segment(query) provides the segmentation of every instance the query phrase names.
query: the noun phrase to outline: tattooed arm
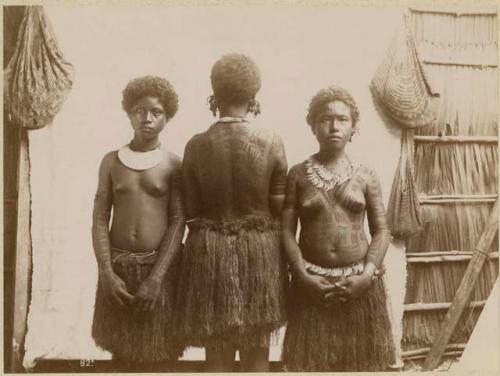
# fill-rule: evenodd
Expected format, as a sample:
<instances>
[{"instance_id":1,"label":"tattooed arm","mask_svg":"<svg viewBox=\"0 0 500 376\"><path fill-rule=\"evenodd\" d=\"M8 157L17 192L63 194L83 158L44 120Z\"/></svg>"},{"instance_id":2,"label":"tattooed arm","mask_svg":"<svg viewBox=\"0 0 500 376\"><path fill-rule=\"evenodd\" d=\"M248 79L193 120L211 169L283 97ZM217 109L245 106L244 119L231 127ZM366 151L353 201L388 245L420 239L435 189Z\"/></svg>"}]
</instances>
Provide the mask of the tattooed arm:
<instances>
[{"instance_id":1,"label":"tattooed arm","mask_svg":"<svg viewBox=\"0 0 500 376\"><path fill-rule=\"evenodd\" d=\"M367 174L366 197L366 207L369 226L372 239L365 259L367 265L371 264L377 269L381 267L384 258L390 242L390 231L386 221L386 216L384 207L379 179L372 170L369 170Z\"/></svg>"},{"instance_id":2,"label":"tattooed arm","mask_svg":"<svg viewBox=\"0 0 500 376\"><path fill-rule=\"evenodd\" d=\"M181 244L185 228L185 218L183 205L182 192L181 164L180 160L175 161L177 166L175 171L169 180L169 190L168 221L168 226L160 244L158 257L149 277L143 282L134 298L134 303L138 304L138 309L144 311L149 310L153 310L158 302L161 292L161 286L165 276L181 249Z\"/></svg>"},{"instance_id":3,"label":"tattooed arm","mask_svg":"<svg viewBox=\"0 0 500 376\"><path fill-rule=\"evenodd\" d=\"M196 150L194 145L196 136L194 136L187 144L185 148L184 157L182 164L182 185L184 194L185 212L186 219L190 220L199 216L201 209L201 195L195 174L193 161Z\"/></svg>"},{"instance_id":4,"label":"tattooed arm","mask_svg":"<svg viewBox=\"0 0 500 376\"><path fill-rule=\"evenodd\" d=\"M297 193L297 174L298 166L294 166L290 171L287 179L285 200L281 218L282 237L282 241L290 268L292 274L297 277L302 277L308 273L305 269L301 251L296 240L296 234L298 222L298 215L296 207Z\"/></svg>"},{"instance_id":5,"label":"tattooed arm","mask_svg":"<svg viewBox=\"0 0 500 376\"><path fill-rule=\"evenodd\" d=\"M116 157L114 151L104 156L99 169L98 186L94 201L92 232L92 236L93 246L98 265L99 277L99 283L101 284L105 298L108 303L123 306L131 300L132 296L127 291L125 283L113 272L110 251L109 224L113 199L112 194L111 166Z\"/></svg>"},{"instance_id":6,"label":"tattooed arm","mask_svg":"<svg viewBox=\"0 0 500 376\"><path fill-rule=\"evenodd\" d=\"M274 217L279 217L283 209L285 198L285 191L287 171L288 167L283 142L276 134L273 143L273 147L271 152L274 153L276 161L272 174L270 184L270 190L269 205L271 212Z\"/></svg>"}]
</instances>

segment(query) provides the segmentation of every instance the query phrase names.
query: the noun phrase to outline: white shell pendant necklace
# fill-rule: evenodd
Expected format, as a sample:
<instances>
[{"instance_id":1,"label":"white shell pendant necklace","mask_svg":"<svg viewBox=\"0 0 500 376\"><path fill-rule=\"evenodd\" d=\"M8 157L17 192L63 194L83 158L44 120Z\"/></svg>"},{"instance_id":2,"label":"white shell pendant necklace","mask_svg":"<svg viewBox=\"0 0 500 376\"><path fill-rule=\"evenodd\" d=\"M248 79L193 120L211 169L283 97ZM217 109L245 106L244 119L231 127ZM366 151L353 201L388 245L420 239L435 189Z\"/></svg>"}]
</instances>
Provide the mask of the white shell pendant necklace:
<instances>
[{"instance_id":1,"label":"white shell pendant necklace","mask_svg":"<svg viewBox=\"0 0 500 376\"><path fill-rule=\"evenodd\" d=\"M130 148L130 144L125 145L118 150L118 157L121 162L127 167L133 170L140 171L147 170L152 168L156 166L162 161L163 157L163 152L161 148L161 144L159 143L156 148L151 150L142 152L140 151L135 151Z\"/></svg>"},{"instance_id":2,"label":"white shell pendant necklace","mask_svg":"<svg viewBox=\"0 0 500 376\"><path fill-rule=\"evenodd\" d=\"M334 170L330 170L328 169L317 161L313 155L305 161L307 177L311 184L317 188L328 191L345 182L351 179L354 173L355 169L353 165L347 157L342 158L336 165Z\"/></svg>"}]
</instances>

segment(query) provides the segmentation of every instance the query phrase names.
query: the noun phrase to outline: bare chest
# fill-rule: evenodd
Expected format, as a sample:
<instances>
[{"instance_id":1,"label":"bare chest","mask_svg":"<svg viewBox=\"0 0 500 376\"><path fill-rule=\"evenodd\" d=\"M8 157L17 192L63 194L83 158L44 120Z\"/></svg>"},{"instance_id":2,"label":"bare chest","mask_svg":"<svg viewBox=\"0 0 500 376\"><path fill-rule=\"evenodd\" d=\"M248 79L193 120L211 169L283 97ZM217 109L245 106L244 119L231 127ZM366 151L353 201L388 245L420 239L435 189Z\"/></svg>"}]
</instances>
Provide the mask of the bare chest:
<instances>
[{"instance_id":1,"label":"bare chest","mask_svg":"<svg viewBox=\"0 0 500 376\"><path fill-rule=\"evenodd\" d=\"M336 222L344 220L355 220L363 217L365 211L366 203L364 191L365 191L365 182L360 176L354 176L352 179L338 187L329 191L325 191L315 187L305 178L301 185L299 200L299 210L302 216L311 216L320 215L323 217L332 217Z\"/></svg>"},{"instance_id":2,"label":"bare chest","mask_svg":"<svg viewBox=\"0 0 500 376\"><path fill-rule=\"evenodd\" d=\"M168 166L161 164L149 170L139 171L132 170L118 163L111 171L113 194L118 197L141 194L141 196L145 194L152 197L162 197L167 195L169 188L169 176L171 172Z\"/></svg>"}]
</instances>

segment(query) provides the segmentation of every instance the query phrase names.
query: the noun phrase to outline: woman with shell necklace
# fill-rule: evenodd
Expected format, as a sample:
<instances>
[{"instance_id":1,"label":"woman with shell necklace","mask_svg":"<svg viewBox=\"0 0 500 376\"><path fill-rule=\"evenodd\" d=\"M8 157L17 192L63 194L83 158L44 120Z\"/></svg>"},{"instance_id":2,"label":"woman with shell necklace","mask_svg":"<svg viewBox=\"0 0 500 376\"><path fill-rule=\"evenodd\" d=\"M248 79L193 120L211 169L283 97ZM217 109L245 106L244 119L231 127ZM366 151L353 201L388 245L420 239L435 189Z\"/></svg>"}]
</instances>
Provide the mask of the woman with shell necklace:
<instances>
[{"instance_id":1,"label":"woman with shell necklace","mask_svg":"<svg viewBox=\"0 0 500 376\"><path fill-rule=\"evenodd\" d=\"M147 76L130 81L123 92L122 105L129 118L134 135L132 141L118 150L107 153L102 160L99 171L98 186L94 203L92 234L94 250L97 258L99 275L92 332L97 345L111 352L121 367L125 364L176 360L182 353L183 347L172 334L173 326L173 304L175 300L175 271L185 227L181 190L181 158L161 147L158 136L179 108L177 94L169 82L161 77Z\"/></svg>"},{"instance_id":2,"label":"woman with shell necklace","mask_svg":"<svg viewBox=\"0 0 500 376\"><path fill-rule=\"evenodd\" d=\"M393 345L383 283L377 276L389 244L390 235L386 222L379 181L374 172L367 167L353 163L346 154L345 147L356 130L359 114L355 101L347 91L339 87L333 86L318 92L312 99L308 110L307 121L319 144L319 151L304 162L296 165L290 170L287 181L285 205L282 216L282 239L289 261L292 278L292 291L289 305L288 322L284 343L283 358L288 371L383 371L393 360ZM364 231L364 220L366 212L372 239L369 243ZM299 218L301 229L298 244L295 237Z\"/></svg>"},{"instance_id":3,"label":"woman with shell necklace","mask_svg":"<svg viewBox=\"0 0 500 376\"><path fill-rule=\"evenodd\" d=\"M239 349L241 371L267 371L270 337L285 321L284 295L287 281L286 264L280 253L279 218L283 204L287 167L282 141L276 134L249 123L247 113L259 114L259 107L255 97L261 85L259 68L248 56L240 54L228 54L219 59L212 68L211 81L214 94L210 99L210 107L215 117L219 111L219 118L203 133L196 135L186 145L183 163L183 179L189 232L185 245L180 273L178 303L176 312L179 332L189 345L206 347L206 371L231 371L236 353Z\"/></svg>"}]
</instances>

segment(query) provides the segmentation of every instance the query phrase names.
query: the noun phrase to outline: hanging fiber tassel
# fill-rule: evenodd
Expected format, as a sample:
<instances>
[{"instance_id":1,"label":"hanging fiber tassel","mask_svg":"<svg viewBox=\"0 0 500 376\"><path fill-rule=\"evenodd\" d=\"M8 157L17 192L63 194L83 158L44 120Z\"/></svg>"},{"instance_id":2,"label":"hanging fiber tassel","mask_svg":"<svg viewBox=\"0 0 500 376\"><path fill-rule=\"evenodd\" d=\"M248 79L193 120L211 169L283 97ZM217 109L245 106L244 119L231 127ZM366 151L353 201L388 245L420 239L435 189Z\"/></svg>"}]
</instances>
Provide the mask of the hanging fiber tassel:
<instances>
[{"instance_id":1,"label":"hanging fiber tassel","mask_svg":"<svg viewBox=\"0 0 500 376\"><path fill-rule=\"evenodd\" d=\"M73 68L71 64L64 60L56 42L53 30L42 6L27 6L25 12L23 20L20 27L15 51L4 73L4 88L6 107L14 119L22 127L28 129L39 129L50 123L59 110L72 86L73 76Z\"/></svg>"},{"instance_id":2,"label":"hanging fiber tassel","mask_svg":"<svg viewBox=\"0 0 500 376\"><path fill-rule=\"evenodd\" d=\"M403 130L401 138L401 152L398 166L392 186L387 212L387 220L393 236L400 239L404 239L409 237L420 231L422 224L421 211L414 178L413 157L414 151L413 130Z\"/></svg>"},{"instance_id":3,"label":"hanging fiber tassel","mask_svg":"<svg viewBox=\"0 0 500 376\"><path fill-rule=\"evenodd\" d=\"M391 45L387 56L378 69L370 85L375 104L384 117L403 129L401 141L401 153L398 167L395 176L392 187L387 216L392 235L397 238L404 239L416 233L420 230L422 223L414 176L413 161L413 128L424 126L434 121L438 102L436 93L432 91L418 57L414 39L407 23L407 17L405 17L403 29L396 36Z\"/></svg>"}]
</instances>

